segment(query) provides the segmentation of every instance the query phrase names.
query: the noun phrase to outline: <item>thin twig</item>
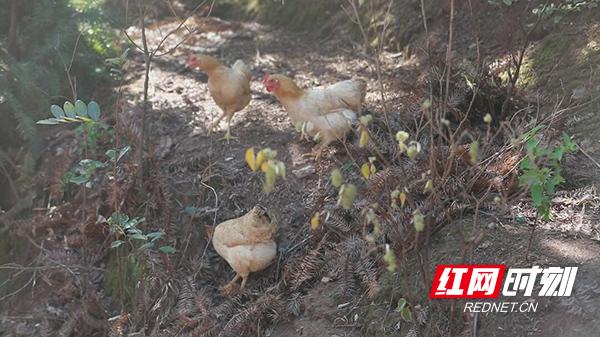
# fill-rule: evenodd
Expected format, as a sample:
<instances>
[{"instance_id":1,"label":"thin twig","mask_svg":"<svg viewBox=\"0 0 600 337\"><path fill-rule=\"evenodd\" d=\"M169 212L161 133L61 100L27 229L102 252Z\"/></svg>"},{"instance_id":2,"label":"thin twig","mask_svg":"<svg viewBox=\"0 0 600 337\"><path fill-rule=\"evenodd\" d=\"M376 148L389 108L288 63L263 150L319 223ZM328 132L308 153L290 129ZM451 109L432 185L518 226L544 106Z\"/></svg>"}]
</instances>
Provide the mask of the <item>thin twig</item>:
<instances>
[{"instance_id":1,"label":"thin twig","mask_svg":"<svg viewBox=\"0 0 600 337\"><path fill-rule=\"evenodd\" d=\"M450 0L450 15L449 28L448 41L448 45L446 53L446 63L445 68L446 74L446 78L444 102L445 106L449 105L448 104L449 92L450 82L450 78L452 71L452 56L453 38L454 16L454 0Z\"/></svg>"},{"instance_id":2,"label":"thin twig","mask_svg":"<svg viewBox=\"0 0 600 337\"><path fill-rule=\"evenodd\" d=\"M575 143L576 147L591 161L599 168L600 168L600 163L599 163L584 150L579 144Z\"/></svg>"},{"instance_id":3,"label":"thin twig","mask_svg":"<svg viewBox=\"0 0 600 337\"><path fill-rule=\"evenodd\" d=\"M20 292L26 288L31 284L32 284L37 275L37 271L34 271L31 278L21 287L13 292L6 295L2 297L0 297L0 302L1 302L8 298L18 294Z\"/></svg>"},{"instance_id":4,"label":"thin twig","mask_svg":"<svg viewBox=\"0 0 600 337\"><path fill-rule=\"evenodd\" d=\"M165 53L156 55L169 37L181 29L185 24L208 0L204 0L193 9L176 27L165 34L156 46L151 50L148 44L146 32L147 28L146 23L146 6L141 0L138 5L140 11L141 25L141 38L142 46L137 45L129 35L123 30L127 38L133 43L136 48L141 50L144 56L145 65L142 110L141 142L137 160L139 165L138 176L138 180L141 184L144 174L145 169L143 159L143 155L145 147L146 132L147 128L148 98L149 83L151 63L155 57L161 56L172 52L193 34L188 34L183 40L176 44L176 46ZM211 2L211 9L214 4L214 0Z\"/></svg>"}]
</instances>

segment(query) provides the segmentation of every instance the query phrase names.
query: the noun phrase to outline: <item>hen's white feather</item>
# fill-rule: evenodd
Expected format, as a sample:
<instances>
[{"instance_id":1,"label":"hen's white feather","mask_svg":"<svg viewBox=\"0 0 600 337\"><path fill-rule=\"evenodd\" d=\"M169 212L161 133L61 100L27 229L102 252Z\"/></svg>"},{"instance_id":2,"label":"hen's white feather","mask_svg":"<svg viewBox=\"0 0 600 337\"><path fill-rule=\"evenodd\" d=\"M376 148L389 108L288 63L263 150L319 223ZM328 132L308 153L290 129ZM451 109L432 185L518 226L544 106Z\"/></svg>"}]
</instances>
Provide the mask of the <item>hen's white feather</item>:
<instances>
[{"instance_id":1,"label":"hen's white feather","mask_svg":"<svg viewBox=\"0 0 600 337\"><path fill-rule=\"evenodd\" d=\"M305 133L314 138L320 139L325 145L337 139L342 139L351 128L364 101L366 85L364 81L360 80L345 80L331 85L311 88L304 91L304 95L299 99L291 101L283 102L289 116L294 124L299 123L303 123Z\"/></svg>"},{"instance_id":2,"label":"hen's white feather","mask_svg":"<svg viewBox=\"0 0 600 337\"><path fill-rule=\"evenodd\" d=\"M243 61L238 59L234 63L231 67L233 69L243 74L248 80L249 82L251 79L251 70L248 65L246 65Z\"/></svg>"},{"instance_id":3,"label":"hen's white feather","mask_svg":"<svg viewBox=\"0 0 600 337\"><path fill-rule=\"evenodd\" d=\"M356 113L348 109L337 109L328 114L312 118L304 123L303 132L316 140L320 140L324 144L328 144L335 140L341 140L352 126L352 124L356 121L357 117Z\"/></svg>"}]
</instances>

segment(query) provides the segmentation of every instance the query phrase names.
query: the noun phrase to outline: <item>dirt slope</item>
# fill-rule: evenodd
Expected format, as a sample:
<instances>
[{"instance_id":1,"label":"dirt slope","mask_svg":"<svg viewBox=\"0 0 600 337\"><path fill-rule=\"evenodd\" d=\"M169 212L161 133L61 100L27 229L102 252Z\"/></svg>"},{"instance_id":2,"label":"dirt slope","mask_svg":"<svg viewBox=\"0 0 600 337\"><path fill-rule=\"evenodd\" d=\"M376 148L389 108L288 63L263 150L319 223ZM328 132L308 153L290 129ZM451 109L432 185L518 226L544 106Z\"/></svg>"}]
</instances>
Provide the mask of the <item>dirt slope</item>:
<instances>
[{"instance_id":1,"label":"dirt slope","mask_svg":"<svg viewBox=\"0 0 600 337\"><path fill-rule=\"evenodd\" d=\"M314 246L308 223L320 196L325 195L328 203L335 204L335 193L329 186L329 174L333 167L352 167L353 160L341 146L331 148L319 161L301 156L314 145L300 139L279 103L264 91L260 80L265 73L280 72L294 76L302 86L318 85L358 76L368 79L367 111L381 119L383 110L376 72L354 44L342 37L323 40L310 35L290 33L257 24L198 17L189 26L202 28L172 54L162 56L155 61L150 73L149 148L157 154L150 171L167 193L157 196L149 194L140 207L149 215L161 212L160 198L178 211L173 216L149 218L148 228L165 229L178 246L180 260L150 255L150 278L170 280L160 292L145 296L158 298L153 313L184 298L198 307L223 314L229 306L245 309L231 319L231 324L258 307L243 305L274 294L275 284L286 278L285 266ZM482 213L477 223L473 223L470 216L448 224L433 236L428 256L399 257L399 271L395 274L383 273L378 281L387 290L370 300L363 289L354 289L350 301L338 293L347 280L322 275L300 291L286 294L284 310L266 313L276 324L265 327L254 321L260 336L295 336L318 337L343 336L404 336L417 330L426 336L468 335L473 322L477 322L478 336L599 336L600 327L595 319L600 312L598 281L600 277L600 198L587 179L582 190L561 192L553 204L555 218L537 230L529 262L523 260L534 212L525 201ZM462 302L453 307L447 302L430 302L427 298L429 285L422 282L439 262L461 262L504 263L512 267L547 266L580 266L574 298L540 300L540 310L534 314L482 314L475 318L462 315ZM267 206L273 213L280 228L278 234L279 252L277 260L269 269L251 276L246 292L232 298L221 296L217 289L234 275L207 242L207 227L244 213L257 203ZM239 57L250 65L253 75L251 104L233 118L232 134L241 138L228 144L220 140L225 130L208 135L207 126L221 113L207 92L206 76L185 67L186 55L191 52L210 53L230 64ZM90 309L88 292L82 301L71 300L79 295L75 286L67 282L62 290L69 298L46 298L41 294L12 308L3 308L1 336L41 335L42 326L66 327L66 313ZM406 60L399 54L382 53L384 94L388 101L391 115L407 112L410 104L406 99L413 84L423 78L425 60L415 56ZM244 151L250 147L275 149L288 170L287 179L278 181L272 193L262 193L260 174L250 172L244 160ZM101 322L121 314L119 301L109 293L110 257L105 255L95 266L91 284L95 287L94 304ZM143 63L141 54L132 51L121 119L138 123L143 85ZM91 252L94 248L73 249L68 239L71 228L49 229L52 235L39 234L47 247L53 247L74 259ZM194 335L188 331L171 331L171 322L193 325L177 312L157 315L152 335ZM178 25L173 19L153 24L148 31L149 45L155 45L167 31ZM400 297L409 299L414 311L416 322L407 324L394 309ZM182 30L166 42L165 51L175 45L188 30ZM326 263L327 255L316 260L299 260L298 264ZM198 213L191 218L183 210L190 206L196 207ZM139 30L132 28L128 31L139 40ZM428 261L422 271L419 261ZM364 156L356 159L363 162L368 159ZM459 43L458 53L465 51ZM49 321L43 315L55 318Z\"/></svg>"},{"instance_id":2,"label":"dirt slope","mask_svg":"<svg viewBox=\"0 0 600 337\"><path fill-rule=\"evenodd\" d=\"M198 19L208 26L217 26L195 36L174 54L160 60L151 72L153 91L152 131L158 144L171 144L165 151L165 160L175 162L188 158L213 167L220 176L209 179L220 186L217 222L240 214L258 202L272 208L282 220L279 238L282 253L302 241L303 229L312 211L301 206L312 204L315 189L326 180L330 167L344 165L349 162L343 153L334 154L319 162L301 157L312 145L300 140L279 104L265 92L258 80L267 72L281 72L293 75L305 86L329 83L357 75L369 78L368 110L380 111L381 105L374 74L365 61L354 53L351 44L343 40L317 41L308 36L273 30L253 23L236 23L207 19ZM515 214L532 220L533 214L525 205L518 205L507 213L497 215L501 219L490 217L472 230L483 233L473 256L465 256L456 243L462 241L463 226L468 228L469 224L460 222L445 229L434 240L430 268L441 262L456 262L460 259L470 262L505 263L510 266L551 265L577 265L582 267L576 288L578 296L586 297L585 303L558 299L543 300L538 314L492 314L478 317L481 336L594 336L600 333L600 326L592 318L600 305L593 304L595 279L599 277L600 258L598 220L600 214L597 194L593 191L585 198L591 202L558 203L555 207L560 219L546 226L538 232L530 262L522 261L530 230L515 222ZM227 144L217 140L224 132L206 136L206 127L220 112L208 95L205 76L184 68L185 55L189 52L206 52L216 54L228 64L240 57L251 65L254 77L252 84L253 99L248 107L234 117L233 132L241 141ZM369 325L370 313L364 310L345 311L322 295L331 287L325 283L310 291L305 299L305 310L297 319L275 326L271 336L352 336L382 334L395 335L393 325L402 322L395 312L395 324L351 332L357 321ZM256 177L249 174L243 159L244 149L254 146L275 148L291 172L308 167L316 172L300 178L295 174L289 174L287 180L280 182L272 194L261 194ZM396 56L385 54L383 58L386 83L409 82L415 68L415 60L404 61ZM200 186L191 182L190 171L182 174L176 188L191 193ZM128 87L130 95L140 95L141 79ZM393 99L406 93L390 90L386 95L395 104L401 104ZM217 279L214 283L221 284L227 279ZM417 272L413 278L418 282L419 276ZM393 305L384 301L380 306ZM212 259L216 262L226 268L218 259ZM269 277L267 270L262 277Z\"/></svg>"}]
</instances>

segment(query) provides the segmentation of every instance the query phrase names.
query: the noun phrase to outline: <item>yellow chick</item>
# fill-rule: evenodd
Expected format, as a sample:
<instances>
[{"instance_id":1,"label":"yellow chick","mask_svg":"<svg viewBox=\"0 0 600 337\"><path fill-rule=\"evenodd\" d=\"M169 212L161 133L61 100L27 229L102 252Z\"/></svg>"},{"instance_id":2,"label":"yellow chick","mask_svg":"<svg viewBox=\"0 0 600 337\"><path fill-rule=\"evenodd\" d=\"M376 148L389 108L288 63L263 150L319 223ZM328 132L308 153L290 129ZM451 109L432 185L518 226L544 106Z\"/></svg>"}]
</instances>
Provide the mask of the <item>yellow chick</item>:
<instances>
[{"instance_id":1,"label":"yellow chick","mask_svg":"<svg viewBox=\"0 0 600 337\"><path fill-rule=\"evenodd\" d=\"M238 218L228 220L217 225L214 231L212 240L213 246L219 255L224 258L236 273L236 275L228 284L220 289L225 293L229 293L237 281L242 277L241 288L244 288L250 273L262 270L268 267L277 254L277 245L273 238L277 228L276 224L272 223L266 209L261 206L257 205L246 214Z\"/></svg>"}]
</instances>

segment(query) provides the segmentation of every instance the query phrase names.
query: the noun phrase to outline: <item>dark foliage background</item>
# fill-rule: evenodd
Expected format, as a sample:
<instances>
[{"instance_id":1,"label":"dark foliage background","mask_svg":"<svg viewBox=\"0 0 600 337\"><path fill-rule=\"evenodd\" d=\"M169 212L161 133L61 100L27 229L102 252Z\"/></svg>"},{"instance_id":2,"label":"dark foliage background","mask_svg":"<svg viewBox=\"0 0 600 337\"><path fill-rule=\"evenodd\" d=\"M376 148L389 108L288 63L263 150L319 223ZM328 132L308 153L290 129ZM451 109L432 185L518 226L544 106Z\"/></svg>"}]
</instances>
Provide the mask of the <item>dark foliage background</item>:
<instances>
[{"instance_id":1,"label":"dark foliage background","mask_svg":"<svg viewBox=\"0 0 600 337\"><path fill-rule=\"evenodd\" d=\"M47 116L50 104L61 104L68 99L73 100L75 95L81 98L90 99L96 96L95 91L107 84L108 73L103 64L104 58L115 54L116 48L111 36L112 32L104 29L109 25L101 21L102 17L101 8L92 2L81 4L77 1L59 0L10 0L0 7L0 165L14 179L33 174L35 163L45 145L42 140L44 136L35 125L35 121ZM1 188L0 204L4 209L20 196L10 194L10 189ZM4 173L0 181L3 187L7 182Z\"/></svg>"}]
</instances>

